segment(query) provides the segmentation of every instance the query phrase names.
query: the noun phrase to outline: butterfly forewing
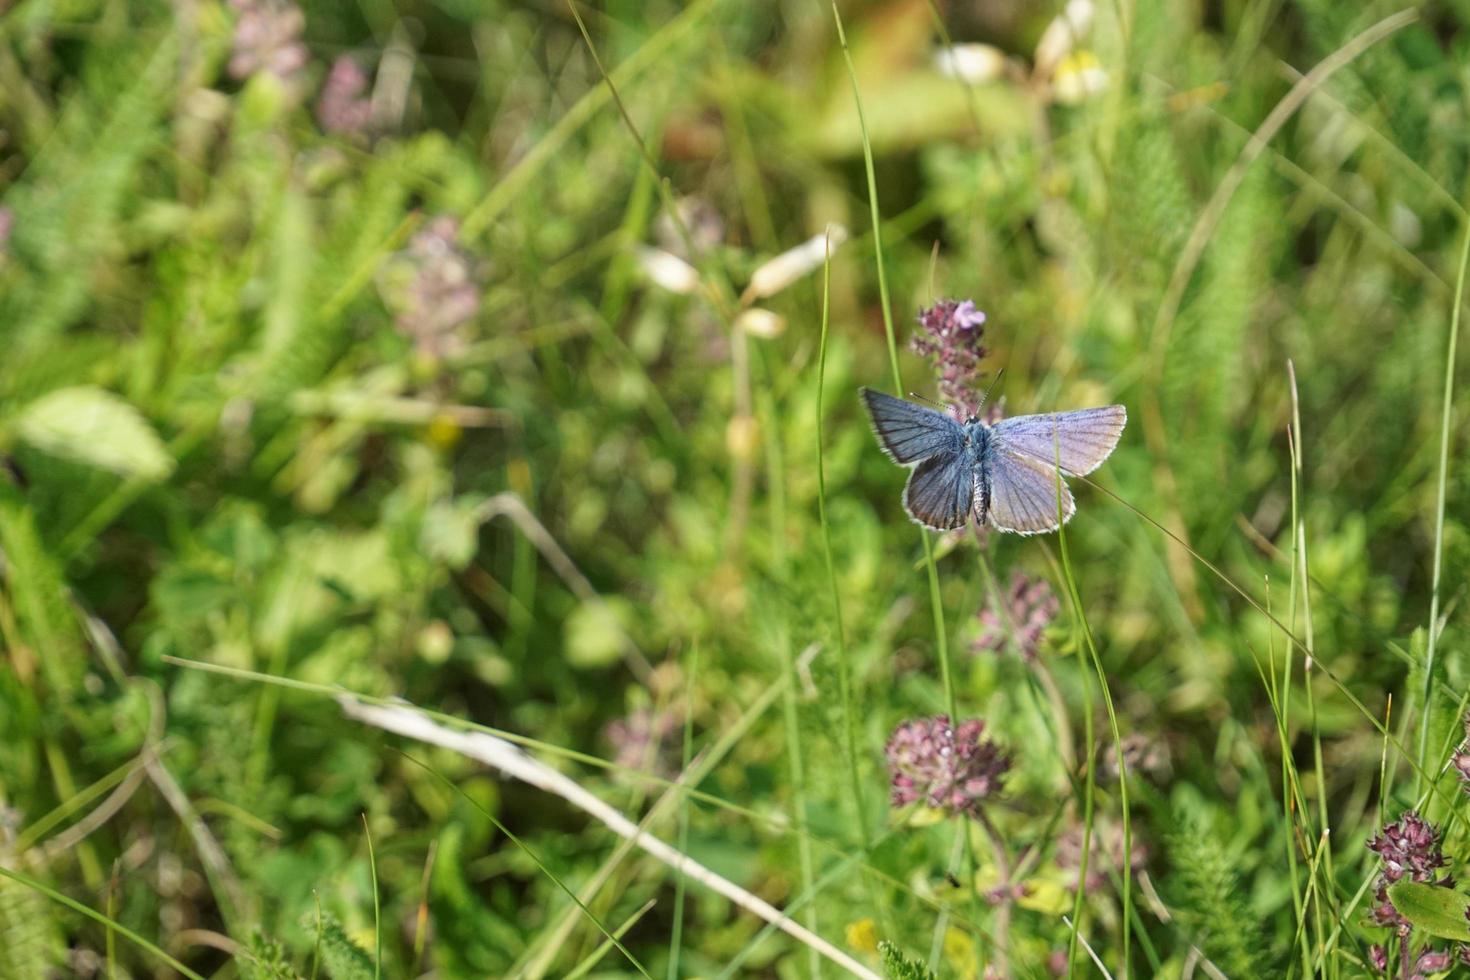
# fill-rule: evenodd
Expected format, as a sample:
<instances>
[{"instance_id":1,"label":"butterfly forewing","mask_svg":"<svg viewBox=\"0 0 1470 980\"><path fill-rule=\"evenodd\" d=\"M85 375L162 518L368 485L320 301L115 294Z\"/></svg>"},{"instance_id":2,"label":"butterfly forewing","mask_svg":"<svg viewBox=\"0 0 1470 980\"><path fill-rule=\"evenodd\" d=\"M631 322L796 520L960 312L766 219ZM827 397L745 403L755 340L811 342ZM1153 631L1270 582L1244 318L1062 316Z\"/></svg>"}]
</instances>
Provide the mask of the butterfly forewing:
<instances>
[{"instance_id":1,"label":"butterfly forewing","mask_svg":"<svg viewBox=\"0 0 1470 980\"><path fill-rule=\"evenodd\" d=\"M957 453L963 443L963 430L959 423L944 414L865 387L861 392L875 432L885 451L899 464L910 465L941 453Z\"/></svg>"},{"instance_id":2,"label":"butterfly forewing","mask_svg":"<svg viewBox=\"0 0 1470 980\"><path fill-rule=\"evenodd\" d=\"M1111 453L1117 444L1126 422L1126 411L1122 405L1075 411L1011 417L996 423L992 430L993 440L1019 454L1041 462L1052 469L1059 463L1066 475L1084 475L1096 469Z\"/></svg>"},{"instance_id":3,"label":"butterfly forewing","mask_svg":"<svg viewBox=\"0 0 1470 980\"><path fill-rule=\"evenodd\" d=\"M926 459L914 469L905 488L903 501L906 510L918 523L935 530L949 530L963 526L972 511L975 492L974 462L969 453L945 452Z\"/></svg>"},{"instance_id":4,"label":"butterfly forewing","mask_svg":"<svg viewBox=\"0 0 1470 980\"><path fill-rule=\"evenodd\" d=\"M1054 465L1048 466L1003 444L992 442L985 459L990 485L989 520L999 530L1025 534L1033 534L1054 530L1071 517L1075 509L1073 497L1065 484L1061 484L1061 521L1058 520L1058 476Z\"/></svg>"}]
</instances>

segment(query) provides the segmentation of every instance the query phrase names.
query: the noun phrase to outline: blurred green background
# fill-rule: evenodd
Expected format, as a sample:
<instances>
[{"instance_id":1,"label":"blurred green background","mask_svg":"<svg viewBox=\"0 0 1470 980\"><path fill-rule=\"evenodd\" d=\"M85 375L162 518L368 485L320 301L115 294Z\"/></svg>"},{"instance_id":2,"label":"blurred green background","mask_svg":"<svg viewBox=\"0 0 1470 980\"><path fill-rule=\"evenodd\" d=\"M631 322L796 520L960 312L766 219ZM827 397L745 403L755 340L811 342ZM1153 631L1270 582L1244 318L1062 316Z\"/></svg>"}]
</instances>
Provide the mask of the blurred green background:
<instances>
[{"instance_id":1,"label":"blurred green background","mask_svg":"<svg viewBox=\"0 0 1470 980\"><path fill-rule=\"evenodd\" d=\"M1452 872L1470 841L1451 758L1465 702L1466 397L1445 406L1446 365L1465 213L1470 3L1350 4L1308 0L841 3L851 74L829 3L616 2L578 7L617 101L564 3L13 0L0 4L0 870L0 951L0 977L181 975L124 928L204 977L382 976L839 976L842 968L638 851L562 800L455 755L347 720L326 689L393 698L528 739L534 755L703 863L884 975L1047 976L1066 969L1072 921L1112 974L1195 977L1362 976L1389 930L1371 924L1372 832L1414 804L1441 828ZM906 389L933 395L933 373L906 348L918 309L943 296L976 300L1009 413L1126 404L1130 425L1097 481L1127 504L1083 484L1063 555L1057 538L934 536L935 572L855 397L859 385L892 388L879 261ZM1015 757L1003 794L986 808L999 853L975 823L889 808L882 746L897 723L946 711L945 656L959 708ZM1017 573L1048 581L1062 602L1033 663L974 647L982 611ZM1124 936L1120 791L1098 665L1132 756L1127 801L1135 857ZM847 234L823 267L821 238L789 276L762 265L839 225ZM1075 907L1077 833L1086 824L1100 878ZM819 516L819 455L833 552L830 577ZM667 783L698 755L697 795ZM817 383L825 295L831 326L822 388ZM1315 654L1309 686L1288 629ZM1018 863L1005 896L997 852Z\"/></svg>"}]
</instances>

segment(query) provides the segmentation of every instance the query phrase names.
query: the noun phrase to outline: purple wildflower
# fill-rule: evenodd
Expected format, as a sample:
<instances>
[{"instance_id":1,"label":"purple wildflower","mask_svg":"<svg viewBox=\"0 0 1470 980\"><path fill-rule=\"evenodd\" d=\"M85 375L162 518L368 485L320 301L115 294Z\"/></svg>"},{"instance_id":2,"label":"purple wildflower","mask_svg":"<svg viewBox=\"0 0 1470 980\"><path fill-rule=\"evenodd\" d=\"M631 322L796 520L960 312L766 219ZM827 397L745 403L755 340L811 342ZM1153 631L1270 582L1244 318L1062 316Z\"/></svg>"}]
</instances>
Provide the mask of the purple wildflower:
<instances>
[{"instance_id":1,"label":"purple wildflower","mask_svg":"<svg viewBox=\"0 0 1470 980\"><path fill-rule=\"evenodd\" d=\"M1430 974L1446 972L1453 965L1454 959L1453 953L1449 951L1436 951L1426 947L1419 952L1414 964L1414 970L1409 980L1426 980Z\"/></svg>"},{"instance_id":2,"label":"purple wildflower","mask_svg":"<svg viewBox=\"0 0 1470 980\"><path fill-rule=\"evenodd\" d=\"M407 248L386 262L379 284L385 300L395 314L395 324L400 332L412 339L420 353L435 359L460 349L464 343L458 329L479 314L480 298L472 256L457 244L458 222L452 217L440 216L427 223L411 240Z\"/></svg>"},{"instance_id":3,"label":"purple wildflower","mask_svg":"<svg viewBox=\"0 0 1470 980\"><path fill-rule=\"evenodd\" d=\"M1374 907L1369 911L1374 924L1395 927L1401 936L1407 936L1412 925L1397 913L1387 894L1388 886L1403 879L1449 887L1454 884L1450 875L1436 879L1436 872L1449 863L1440 850L1438 831L1411 809L1398 820L1385 826L1381 833L1369 839L1366 846L1382 858L1383 866L1377 882Z\"/></svg>"},{"instance_id":4,"label":"purple wildflower","mask_svg":"<svg viewBox=\"0 0 1470 980\"><path fill-rule=\"evenodd\" d=\"M986 315L970 300L941 300L918 314L918 321L922 332L914 335L910 342L910 350L932 359L936 372L940 397L961 420L978 415L980 408L980 396L977 390L979 363L988 352L981 342Z\"/></svg>"},{"instance_id":5,"label":"purple wildflower","mask_svg":"<svg viewBox=\"0 0 1470 980\"><path fill-rule=\"evenodd\" d=\"M1453 759L1453 763L1461 778L1462 782L1462 788L1468 793L1470 793L1470 751L1461 751L1456 754Z\"/></svg>"},{"instance_id":6,"label":"purple wildflower","mask_svg":"<svg viewBox=\"0 0 1470 980\"><path fill-rule=\"evenodd\" d=\"M1044 631L1060 612L1060 603L1046 579L1029 577L1020 571L1014 571L1009 586L998 604L994 597L978 614L980 632L973 644L974 651L998 653L1014 648L1026 662L1033 662L1037 657Z\"/></svg>"},{"instance_id":7,"label":"purple wildflower","mask_svg":"<svg viewBox=\"0 0 1470 980\"><path fill-rule=\"evenodd\" d=\"M274 76L283 81L291 81L309 61L309 53L300 38L305 22L301 9L287 0L231 0L231 4L239 13L232 40L232 53L228 63L228 71L231 77L241 81L263 72Z\"/></svg>"},{"instance_id":8,"label":"purple wildflower","mask_svg":"<svg viewBox=\"0 0 1470 980\"><path fill-rule=\"evenodd\" d=\"M614 762L621 767L671 777L677 773L678 750L683 726L682 720L675 712L668 710L652 710L640 706L625 717L608 722L602 734L614 750Z\"/></svg>"},{"instance_id":9,"label":"purple wildflower","mask_svg":"<svg viewBox=\"0 0 1470 980\"><path fill-rule=\"evenodd\" d=\"M885 752L891 775L891 801L897 807L919 802L957 814L975 814L982 802L999 791L1003 778L1011 765L1010 757L989 740L983 739L984 722L978 719L965 720L956 729L948 715L941 714L927 719L913 719L899 725L888 741Z\"/></svg>"},{"instance_id":10,"label":"purple wildflower","mask_svg":"<svg viewBox=\"0 0 1470 980\"><path fill-rule=\"evenodd\" d=\"M1465 736L1452 760L1454 766L1461 777L1462 787L1466 792L1470 794L1470 715L1467 715L1463 721Z\"/></svg>"},{"instance_id":11,"label":"purple wildflower","mask_svg":"<svg viewBox=\"0 0 1470 980\"><path fill-rule=\"evenodd\" d=\"M318 120L326 132L344 135L361 135L368 129L372 119L372 100L367 96L369 81L367 73L353 57L344 55L335 60L322 87L316 109Z\"/></svg>"},{"instance_id":12,"label":"purple wildflower","mask_svg":"<svg viewBox=\"0 0 1470 980\"><path fill-rule=\"evenodd\" d=\"M1421 948L1415 956L1407 947L1403 951L1402 969L1405 980L1426 980L1431 974L1442 973L1450 969L1456 959L1456 954L1451 951L1436 951L1427 946ZM1383 945L1375 944L1369 947L1369 963L1375 973L1390 977L1388 950ZM1464 946L1459 959L1464 960Z\"/></svg>"},{"instance_id":13,"label":"purple wildflower","mask_svg":"<svg viewBox=\"0 0 1470 980\"><path fill-rule=\"evenodd\" d=\"M1104 886L1108 880L1109 872L1118 872L1123 862L1123 832L1120 824L1105 822L1096 825L1090 844L1086 879L1083 884L1085 892L1092 893ZM1079 883L1084 826L1074 825L1057 839L1054 858L1059 868L1068 873L1065 887L1075 892ZM1149 856L1148 850L1136 832L1131 835L1128 867L1136 873L1146 867Z\"/></svg>"}]
</instances>

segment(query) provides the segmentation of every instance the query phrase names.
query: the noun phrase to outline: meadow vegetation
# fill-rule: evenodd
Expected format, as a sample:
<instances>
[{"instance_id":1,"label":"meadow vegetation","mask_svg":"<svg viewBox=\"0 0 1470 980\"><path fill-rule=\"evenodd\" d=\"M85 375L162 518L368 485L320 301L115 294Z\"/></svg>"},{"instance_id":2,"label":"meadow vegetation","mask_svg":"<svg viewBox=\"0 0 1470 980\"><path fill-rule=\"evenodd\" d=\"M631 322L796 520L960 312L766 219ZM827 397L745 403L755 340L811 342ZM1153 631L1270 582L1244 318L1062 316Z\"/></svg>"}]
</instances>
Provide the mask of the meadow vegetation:
<instances>
[{"instance_id":1,"label":"meadow vegetation","mask_svg":"<svg viewBox=\"0 0 1470 980\"><path fill-rule=\"evenodd\" d=\"M1468 6L1317 0L673 3L426 0L10 0L0 21L0 977L734 977L1429 977L1455 970L1470 928L1456 879L1470 867L1467 604L1470 404L1456 360L1467 252ZM921 532L902 512L903 472L881 454L858 403L861 386L967 404L1004 369L992 402L1009 414L1125 404L1129 426L1059 536Z\"/></svg>"}]
</instances>

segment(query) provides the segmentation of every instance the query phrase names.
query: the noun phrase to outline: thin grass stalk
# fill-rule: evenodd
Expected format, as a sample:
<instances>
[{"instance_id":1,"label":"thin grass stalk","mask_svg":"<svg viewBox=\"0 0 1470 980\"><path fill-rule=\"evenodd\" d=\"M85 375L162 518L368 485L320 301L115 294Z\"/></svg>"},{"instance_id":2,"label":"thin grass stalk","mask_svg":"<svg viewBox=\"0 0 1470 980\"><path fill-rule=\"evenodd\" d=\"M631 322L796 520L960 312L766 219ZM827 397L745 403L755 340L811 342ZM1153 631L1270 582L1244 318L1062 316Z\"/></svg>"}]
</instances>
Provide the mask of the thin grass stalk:
<instances>
[{"instance_id":1,"label":"thin grass stalk","mask_svg":"<svg viewBox=\"0 0 1470 980\"><path fill-rule=\"evenodd\" d=\"M619 940L656 905L656 899L650 899L626 919L586 957L565 976L564 980L578 980L589 973L614 947L614 941Z\"/></svg>"},{"instance_id":2,"label":"thin grass stalk","mask_svg":"<svg viewBox=\"0 0 1470 980\"><path fill-rule=\"evenodd\" d=\"M686 878L682 868L675 871L675 889L667 980L678 980L683 931ZM693 693L698 676L699 660L699 648L695 644L690 650L690 663L685 688L685 706L681 757L681 772L688 772L692 755L693 733ZM688 796L680 798L678 818L678 848L681 853L688 853L688 843L690 810Z\"/></svg>"},{"instance_id":3,"label":"thin grass stalk","mask_svg":"<svg viewBox=\"0 0 1470 980\"><path fill-rule=\"evenodd\" d=\"M654 980L641 963L623 943L556 873L552 871L528 845L491 812L431 765L407 753L401 753L403 757L437 778L482 814L501 833L525 854L555 884L577 904L582 911L617 948L646 980ZM389 709L360 706L354 712L352 699L344 698L340 700L345 713L357 720L433 744L439 744L454 750L454 746L402 727L394 727ZM464 754L484 762L489 761L471 752L460 750ZM418 715L411 709L399 709L409 715Z\"/></svg>"},{"instance_id":4,"label":"thin grass stalk","mask_svg":"<svg viewBox=\"0 0 1470 980\"><path fill-rule=\"evenodd\" d=\"M779 613L780 621L776 626L777 644L787 682L783 687L782 710L797 830L797 851L801 884L804 890L812 887L815 875L811 844L806 832L808 828L808 808L807 785L798 702L799 682L788 614L784 606ZM764 419L763 428L766 434L767 477L772 561L777 580L784 589L788 573L785 538L784 460L780 440L780 428L767 365L762 357L762 384L759 390L760 409ZM816 949L808 947L808 966L811 976L822 977L822 959ZM819 932L817 906L807 905L802 914L806 927L814 933Z\"/></svg>"},{"instance_id":5,"label":"thin grass stalk","mask_svg":"<svg viewBox=\"0 0 1470 980\"><path fill-rule=\"evenodd\" d=\"M1306 653L1306 645L1285 622L1274 615L1215 564L1195 550L1161 523L1112 491L1082 475L1076 480L1101 492L1184 548L1187 554L1280 630L1289 639L1290 645ZM1401 739L1386 730L1381 720L1367 708L1363 701L1328 667L1318 663L1314 667L1330 681L1334 688L1364 720L1371 724L1376 732L1386 735L1404 760L1417 772L1422 771L1417 759ZM1442 803L1452 808L1459 802L1459 796L1438 788L1431 782L1428 792L1439 794Z\"/></svg>"},{"instance_id":6,"label":"thin grass stalk","mask_svg":"<svg viewBox=\"0 0 1470 980\"><path fill-rule=\"evenodd\" d=\"M369 859L373 898L374 920L374 979L378 980L381 975L382 953L381 907L375 851L367 814L363 813L361 817L363 824Z\"/></svg>"},{"instance_id":7,"label":"thin grass stalk","mask_svg":"<svg viewBox=\"0 0 1470 980\"><path fill-rule=\"evenodd\" d=\"M1284 659L1281 687L1276 687L1275 665L1274 630L1268 633L1269 681L1267 688L1277 726L1281 758L1283 825L1289 829L1284 837L1294 914L1298 922L1302 922L1305 914L1304 898L1300 884L1296 845L1290 828L1294 827L1293 786L1295 782L1295 769L1291 751L1289 725L1289 690L1292 660L1289 646ZM1301 948L1304 976L1310 976L1310 951L1304 943ZM1270 592L1268 579L1266 591L1267 610L1270 610Z\"/></svg>"},{"instance_id":8,"label":"thin grass stalk","mask_svg":"<svg viewBox=\"0 0 1470 980\"><path fill-rule=\"evenodd\" d=\"M694 788L775 703L788 679L784 674L765 689L732 726L722 731L715 743L697 757L696 772L673 781L579 751L503 729L472 722L441 711L415 706L408 707L454 731L486 734L521 748L532 749L561 759L657 785L746 820L775 834L793 834L793 818L786 813L756 810ZM335 699L346 696L362 704L383 707L405 707L405 701L396 697L382 697L346 690L341 687L264 674L255 671L165 655L160 659L170 664L237 679L275 685L320 697ZM908 883L867 862L864 869L888 886L933 909L942 909L942 902L921 894ZM848 852L846 843L808 834L812 842L839 856ZM978 924L962 917L955 917L967 927L978 932Z\"/></svg>"},{"instance_id":9,"label":"thin grass stalk","mask_svg":"<svg viewBox=\"0 0 1470 980\"><path fill-rule=\"evenodd\" d=\"M156 945L110 917L79 902L22 872L16 871L0 864L0 878L5 878L39 893L51 900L99 923L110 932L114 931L162 961L189 980L205 980L202 976L188 967Z\"/></svg>"},{"instance_id":10,"label":"thin grass stalk","mask_svg":"<svg viewBox=\"0 0 1470 980\"><path fill-rule=\"evenodd\" d=\"M1421 785L1425 766L1430 722L1430 704L1439 629L1439 614L1449 454L1454 386L1454 372L1467 266L1470 261L1470 224L1466 224L1455 285L1454 302L1446 360L1442 411L1431 588L1431 597L1418 751L1420 780L1416 780L1416 796Z\"/></svg>"},{"instance_id":11,"label":"thin grass stalk","mask_svg":"<svg viewBox=\"0 0 1470 980\"><path fill-rule=\"evenodd\" d=\"M826 241L823 268L821 322L818 354L815 417L816 447L815 460L818 483L818 509L825 565L832 602L833 626L837 644L837 668L839 695L843 720L843 753L845 757L850 795L860 842L864 848L870 847L871 839L864 789L858 765L856 721L849 649L847 642L840 590L836 572L826 500L825 457L825 371L830 325L830 271L831 247L830 234ZM865 872L863 877L879 920L887 930L887 908Z\"/></svg>"},{"instance_id":12,"label":"thin grass stalk","mask_svg":"<svg viewBox=\"0 0 1470 980\"><path fill-rule=\"evenodd\" d=\"M1321 747L1321 736L1311 671L1315 661L1314 627L1311 608L1311 591L1305 522L1299 507L1303 469L1303 453L1298 390L1293 362L1288 360L1287 364L1292 408L1291 451L1294 551L1295 565L1292 578L1294 589L1299 575L1306 657L1303 675L1303 684L1308 706L1317 794L1320 841L1330 842L1330 825L1327 804L1327 787ZM1318 890L1315 920L1320 952L1325 958L1330 951L1321 945L1325 937L1323 901L1331 902L1335 899L1334 878L1330 845L1320 863L1328 886ZM1330 910L1325 914L1335 918L1335 912Z\"/></svg>"},{"instance_id":13,"label":"thin grass stalk","mask_svg":"<svg viewBox=\"0 0 1470 980\"><path fill-rule=\"evenodd\" d=\"M119 861L114 861L108 887L106 916L110 923L106 926L105 945L105 961L108 980L112 980L117 976L116 969L116 932L110 921L115 919L115 906L119 881Z\"/></svg>"},{"instance_id":14,"label":"thin grass stalk","mask_svg":"<svg viewBox=\"0 0 1470 980\"><path fill-rule=\"evenodd\" d=\"M834 0L831 9L853 96L863 151L875 262L879 287L881 310L895 394L902 396L903 388L883 248L877 186L874 159L855 68L838 7ZM950 658L942 599L932 541L928 531L921 531L935 632L935 640L946 702L951 722L958 723L957 698ZM961 828L969 863L972 891L976 874L976 862L968 834Z\"/></svg>"},{"instance_id":15,"label":"thin grass stalk","mask_svg":"<svg viewBox=\"0 0 1470 980\"><path fill-rule=\"evenodd\" d=\"M1062 483L1059 445L1055 472L1059 546L1065 580L1082 635L1097 675L1114 742L1118 773L1121 816L1123 835L1122 847L1123 859L1120 871L1122 878L1122 976L1130 977L1132 917L1132 839L1127 767L1120 728L1103 665L1081 599L1070 558L1062 506ZM1088 762L1088 788L1089 804L1095 780L1095 754L1089 737ZM1090 844L1092 811L1088 807L1088 827L1084 836L1083 863L1085 867L1087 849ZM1085 870L1079 872L1079 897L1084 890L1080 883L1085 881Z\"/></svg>"},{"instance_id":16,"label":"thin grass stalk","mask_svg":"<svg viewBox=\"0 0 1470 980\"><path fill-rule=\"evenodd\" d=\"M1093 829L1096 787L1096 742L1093 698L1089 673L1083 668L1082 679L1084 688L1083 697L1084 731L1083 745L1085 762L1083 789L1083 834L1079 857L1078 879L1079 885L1074 899L1068 948L1068 976L1077 976L1079 943L1084 911L1085 889L1079 886L1087 878Z\"/></svg>"},{"instance_id":17,"label":"thin grass stalk","mask_svg":"<svg viewBox=\"0 0 1470 980\"><path fill-rule=\"evenodd\" d=\"M1041 688L1049 703L1050 712L1043 711L1038 703L1037 708L1044 725L1050 729L1069 781L1075 777L1076 764L1074 738L1065 701L1050 671L1038 656L1026 665L1036 685ZM1026 660L1018 642L1018 628L1009 605L1005 602L998 577L987 553L979 529L975 527L975 536L979 553L979 562L988 598L995 606L1004 622L1006 638L1013 654L1025 664Z\"/></svg>"},{"instance_id":18,"label":"thin grass stalk","mask_svg":"<svg viewBox=\"0 0 1470 980\"><path fill-rule=\"evenodd\" d=\"M434 723L426 713L400 704L377 706L343 694L336 698L344 713L355 720L399 735L441 747L479 761L509 776L563 799L669 867L683 870L687 875L733 903L772 924L800 942L818 947L828 959L867 980L877 980L877 975L831 943L813 933L764 900L713 871L650 834L569 777L526 754L507 741L480 732L464 733ZM471 800L506 836L519 844L495 817ZM553 875L553 879L585 910L583 902ZM606 936L610 933L588 910ZM638 961L628 954L630 961L642 971Z\"/></svg>"}]
</instances>

